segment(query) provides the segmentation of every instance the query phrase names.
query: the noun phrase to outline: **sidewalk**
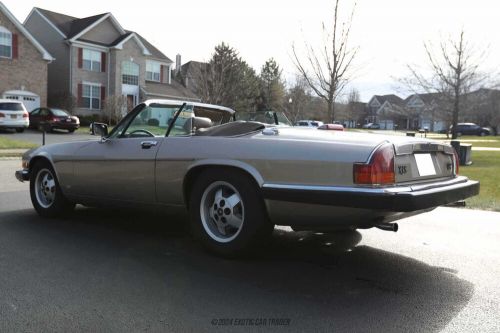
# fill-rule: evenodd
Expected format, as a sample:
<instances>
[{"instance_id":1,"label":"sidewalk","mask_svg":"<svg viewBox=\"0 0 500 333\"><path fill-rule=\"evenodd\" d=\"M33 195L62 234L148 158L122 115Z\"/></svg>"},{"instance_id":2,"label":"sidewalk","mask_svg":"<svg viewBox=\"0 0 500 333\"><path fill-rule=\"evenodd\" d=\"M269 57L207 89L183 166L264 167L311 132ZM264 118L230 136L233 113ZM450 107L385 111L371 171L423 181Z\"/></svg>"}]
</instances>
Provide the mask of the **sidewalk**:
<instances>
[{"instance_id":1,"label":"sidewalk","mask_svg":"<svg viewBox=\"0 0 500 333\"><path fill-rule=\"evenodd\" d=\"M500 153L500 148L488 147L476 147L472 146L472 150L475 151L499 151Z\"/></svg>"}]
</instances>

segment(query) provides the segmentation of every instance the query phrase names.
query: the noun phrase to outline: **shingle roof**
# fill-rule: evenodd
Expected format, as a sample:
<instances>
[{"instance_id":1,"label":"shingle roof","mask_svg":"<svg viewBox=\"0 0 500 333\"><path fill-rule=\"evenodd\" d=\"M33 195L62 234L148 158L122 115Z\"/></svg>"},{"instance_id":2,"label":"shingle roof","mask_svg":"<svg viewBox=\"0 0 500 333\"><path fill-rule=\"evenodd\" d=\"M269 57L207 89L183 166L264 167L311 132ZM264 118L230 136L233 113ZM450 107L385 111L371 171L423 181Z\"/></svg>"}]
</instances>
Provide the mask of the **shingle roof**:
<instances>
[{"instance_id":1,"label":"shingle roof","mask_svg":"<svg viewBox=\"0 0 500 333\"><path fill-rule=\"evenodd\" d=\"M36 9L56 26L60 30L65 34L68 39L70 39L75 36L94 23L109 13L104 13L96 15L83 18L78 18L36 7Z\"/></svg>"},{"instance_id":2,"label":"shingle roof","mask_svg":"<svg viewBox=\"0 0 500 333\"><path fill-rule=\"evenodd\" d=\"M181 98L189 100L199 101L200 98L176 81L172 79L171 84L165 84L150 82L146 82L145 91L146 95L155 97L172 98Z\"/></svg>"},{"instance_id":3,"label":"shingle roof","mask_svg":"<svg viewBox=\"0 0 500 333\"><path fill-rule=\"evenodd\" d=\"M158 49L144 38L136 32L135 33L137 36L148 50L151 52L152 57L164 60L164 61L172 63L173 61L170 59L165 55ZM133 33L135 32L129 31L129 33Z\"/></svg>"},{"instance_id":4,"label":"shingle roof","mask_svg":"<svg viewBox=\"0 0 500 333\"><path fill-rule=\"evenodd\" d=\"M71 25L74 20L79 20L75 17L69 16L64 14L58 13L44 9L36 7L35 7L39 12L49 20L62 32L67 36L70 32L71 28Z\"/></svg>"},{"instance_id":5,"label":"shingle roof","mask_svg":"<svg viewBox=\"0 0 500 333\"><path fill-rule=\"evenodd\" d=\"M66 35L67 39L71 39L103 17L109 13L105 13L83 18L79 18L39 8L36 8L39 12L55 25L60 31ZM132 31L125 31L127 32L116 39L116 40L108 44L94 41L89 41L81 39L80 40L98 45L110 47L118 44L128 37L133 33L135 34L148 50L153 58L156 58L172 64L172 60L170 59L158 49L143 37L137 33Z\"/></svg>"},{"instance_id":6,"label":"shingle roof","mask_svg":"<svg viewBox=\"0 0 500 333\"><path fill-rule=\"evenodd\" d=\"M374 97L379 101L381 105L384 104L385 101L387 101L392 104L397 105L401 105L401 107L404 103L404 100L398 96L393 94L388 94L390 95L375 95Z\"/></svg>"},{"instance_id":7,"label":"shingle roof","mask_svg":"<svg viewBox=\"0 0 500 333\"><path fill-rule=\"evenodd\" d=\"M191 74L197 71L200 71L208 65L208 63L196 61L190 61L182 65L181 66L180 71L183 76L184 76L189 73Z\"/></svg>"},{"instance_id":8,"label":"shingle roof","mask_svg":"<svg viewBox=\"0 0 500 333\"><path fill-rule=\"evenodd\" d=\"M115 40L109 44L107 45L116 45L118 44L131 35L134 32L128 31L127 32L127 33L122 35Z\"/></svg>"},{"instance_id":9,"label":"shingle roof","mask_svg":"<svg viewBox=\"0 0 500 333\"><path fill-rule=\"evenodd\" d=\"M99 14L97 15L75 20L72 22L71 27L69 34L67 34L67 38L70 39L82 32L84 30L91 25L106 15L108 14L106 13L102 13L104 14Z\"/></svg>"},{"instance_id":10,"label":"shingle roof","mask_svg":"<svg viewBox=\"0 0 500 333\"><path fill-rule=\"evenodd\" d=\"M413 94L409 96L405 99L405 103L408 103L414 96L418 96L425 104L433 103L431 102L437 98L440 98L442 94L437 92L435 93L429 93L417 94Z\"/></svg>"}]
</instances>

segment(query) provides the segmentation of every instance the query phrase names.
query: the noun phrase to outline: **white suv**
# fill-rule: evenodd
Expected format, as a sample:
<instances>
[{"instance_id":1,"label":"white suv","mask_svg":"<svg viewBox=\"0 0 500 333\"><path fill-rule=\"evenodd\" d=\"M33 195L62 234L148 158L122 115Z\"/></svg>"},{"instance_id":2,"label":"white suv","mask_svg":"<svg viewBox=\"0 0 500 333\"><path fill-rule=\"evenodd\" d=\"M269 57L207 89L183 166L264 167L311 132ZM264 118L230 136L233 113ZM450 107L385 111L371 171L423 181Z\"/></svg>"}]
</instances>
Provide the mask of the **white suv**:
<instances>
[{"instance_id":1,"label":"white suv","mask_svg":"<svg viewBox=\"0 0 500 333\"><path fill-rule=\"evenodd\" d=\"M25 107L22 102L17 101L8 99L0 99L0 128L12 128L19 132L23 132L25 128L28 128L29 124L29 115Z\"/></svg>"},{"instance_id":2,"label":"white suv","mask_svg":"<svg viewBox=\"0 0 500 333\"><path fill-rule=\"evenodd\" d=\"M308 120L301 120L297 122L296 126L303 127L312 127L316 128L324 124L322 121Z\"/></svg>"}]
</instances>

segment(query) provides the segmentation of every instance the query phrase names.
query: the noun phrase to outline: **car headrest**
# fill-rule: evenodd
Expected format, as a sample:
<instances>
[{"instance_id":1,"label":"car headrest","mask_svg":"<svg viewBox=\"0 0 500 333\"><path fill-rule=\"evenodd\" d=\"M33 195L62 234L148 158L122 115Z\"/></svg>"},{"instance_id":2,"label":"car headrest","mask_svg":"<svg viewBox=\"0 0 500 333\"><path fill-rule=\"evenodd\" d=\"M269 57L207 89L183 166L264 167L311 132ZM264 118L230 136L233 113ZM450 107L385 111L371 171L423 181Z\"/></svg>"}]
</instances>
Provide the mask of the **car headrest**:
<instances>
[{"instance_id":1,"label":"car headrest","mask_svg":"<svg viewBox=\"0 0 500 333\"><path fill-rule=\"evenodd\" d=\"M193 124L193 128L199 129L200 128L207 128L212 126L212 121L210 118L204 117L193 117L192 120Z\"/></svg>"},{"instance_id":2,"label":"car headrest","mask_svg":"<svg viewBox=\"0 0 500 333\"><path fill-rule=\"evenodd\" d=\"M202 117L192 117L185 122L184 128L189 131L190 130L192 131L203 128L208 128L212 126L212 122L210 118Z\"/></svg>"}]
</instances>

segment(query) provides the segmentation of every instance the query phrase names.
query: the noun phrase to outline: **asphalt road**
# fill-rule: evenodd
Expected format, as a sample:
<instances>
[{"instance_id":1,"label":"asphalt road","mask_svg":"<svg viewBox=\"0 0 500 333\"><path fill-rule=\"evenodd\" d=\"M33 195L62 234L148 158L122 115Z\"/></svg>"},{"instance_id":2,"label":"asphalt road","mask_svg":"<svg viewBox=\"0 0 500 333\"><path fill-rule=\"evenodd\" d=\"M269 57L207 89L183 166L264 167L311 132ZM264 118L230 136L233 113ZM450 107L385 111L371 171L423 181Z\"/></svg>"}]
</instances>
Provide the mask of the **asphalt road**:
<instances>
[{"instance_id":1,"label":"asphalt road","mask_svg":"<svg viewBox=\"0 0 500 333\"><path fill-rule=\"evenodd\" d=\"M85 133L73 132L75 133L69 133L63 130L56 130L52 132L46 133L46 144L58 143L74 141L87 140L97 140L98 138ZM42 143L42 132L32 129L27 129L22 133L16 133L15 131L8 129L0 129L0 137L5 137L10 139L24 141L41 145Z\"/></svg>"},{"instance_id":2,"label":"asphalt road","mask_svg":"<svg viewBox=\"0 0 500 333\"><path fill-rule=\"evenodd\" d=\"M27 183L16 182L12 176L20 161L0 161L0 332L84 331L104 332L149 331L227 331L396 332L496 332L500 331L500 213L444 208L400 222L400 231L394 233L377 230L367 230L340 236L290 232L288 228L275 230L272 244L252 260L224 260L205 253L182 229L183 217L90 209L79 207L71 218L52 220L39 218L31 207ZM278 323L289 325L278 325L270 319L285 319Z\"/></svg>"}]
</instances>

